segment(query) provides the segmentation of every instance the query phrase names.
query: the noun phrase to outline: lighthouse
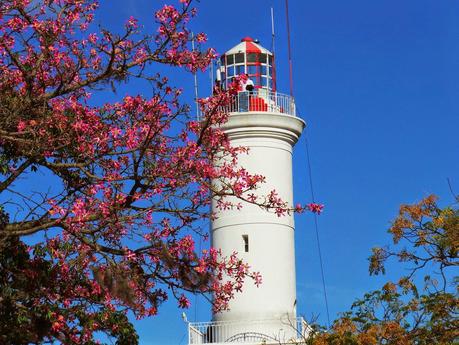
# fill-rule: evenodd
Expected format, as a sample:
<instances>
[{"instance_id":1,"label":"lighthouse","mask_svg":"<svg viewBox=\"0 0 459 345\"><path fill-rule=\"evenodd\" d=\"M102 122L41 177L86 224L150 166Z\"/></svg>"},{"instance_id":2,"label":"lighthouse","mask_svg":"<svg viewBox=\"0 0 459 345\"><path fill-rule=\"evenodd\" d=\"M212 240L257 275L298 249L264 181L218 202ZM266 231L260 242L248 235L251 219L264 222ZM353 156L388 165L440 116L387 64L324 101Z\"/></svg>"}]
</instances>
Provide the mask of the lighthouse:
<instances>
[{"instance_id":1,"label":"lighthouse","mask_svg":"<svg viewBox=\"0 0 459 345\"><path fill-rule=\"evenodd\" d=\"M307 330L307 325L296 313L296 291L294 234L295 230L293 214L278 217L275 213L251 204L245 203L241 209L218 210L215 202L212 206L216 216L211 225L212 246L221 250L223 254L229 256L235 251L242 260L250 265L252 271L260 271L263 281L259 287L249 283L244 285L243 292L235 294L235 298L229 302L229 310L215 313L210 322L189 323L189 344L288 344L297 343ZM297 114L293 97L277 91L275 63L275 55L250 37L246 37L238 44L221 56L218 78L224 87L228 85L234 76L246 74L253 83L253 91L242 91L235 95L229 110L229 120L222 127L233 145L249 147L249 154L240 154L238 161L248 172L262 174L267 180L256 192L259 196L267 195L271 190L275 190L281 198L293 208L292 153L306 123Z\"/></svg>"}]
</instances>

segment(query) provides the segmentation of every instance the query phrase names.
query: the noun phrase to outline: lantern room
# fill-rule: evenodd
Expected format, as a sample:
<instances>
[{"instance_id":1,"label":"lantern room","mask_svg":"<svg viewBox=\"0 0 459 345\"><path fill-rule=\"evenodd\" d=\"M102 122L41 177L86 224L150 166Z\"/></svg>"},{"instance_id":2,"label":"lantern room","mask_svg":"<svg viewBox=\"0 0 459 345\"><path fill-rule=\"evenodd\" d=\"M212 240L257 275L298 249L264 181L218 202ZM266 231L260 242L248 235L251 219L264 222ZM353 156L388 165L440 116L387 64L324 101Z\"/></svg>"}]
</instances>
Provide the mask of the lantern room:
<instances>
[{"instance_id":1,"label":"lantern room","mask_svg":"<svg viewBox=\"0 0 459 345\"><path fill-rule=\"evenodd\" d=\"M240 43L222 55L220 60L219 77L221 83L225 88L231 83L231 79L236 76L246 74L253 81L255 89L264 89L270 91L276 91L276 86L274 60L274 55L270 51L259 45L257 41L249 37L244 37Z\"/></svg>"}]
</instances>

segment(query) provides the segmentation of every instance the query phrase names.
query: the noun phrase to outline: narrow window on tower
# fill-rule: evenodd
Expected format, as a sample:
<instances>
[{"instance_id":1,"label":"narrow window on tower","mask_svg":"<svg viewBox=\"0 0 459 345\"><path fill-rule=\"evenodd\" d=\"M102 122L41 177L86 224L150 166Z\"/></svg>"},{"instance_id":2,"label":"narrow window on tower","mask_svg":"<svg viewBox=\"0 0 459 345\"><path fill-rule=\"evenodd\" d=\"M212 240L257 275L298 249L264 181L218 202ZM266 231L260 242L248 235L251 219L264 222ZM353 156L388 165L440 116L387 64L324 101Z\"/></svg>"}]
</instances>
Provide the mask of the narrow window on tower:
<instances>
[{"instance_id":1,"label":"narrow window on tower","mask_svg":"<svg viewBox=\"0 0 459 345\"><path fill-rule=\"evenodd\" d=\"M244 250L245 252L249 252L249 240L248 235L242 235L243 240L244 244Z\"/></svg>"}]
</instances>

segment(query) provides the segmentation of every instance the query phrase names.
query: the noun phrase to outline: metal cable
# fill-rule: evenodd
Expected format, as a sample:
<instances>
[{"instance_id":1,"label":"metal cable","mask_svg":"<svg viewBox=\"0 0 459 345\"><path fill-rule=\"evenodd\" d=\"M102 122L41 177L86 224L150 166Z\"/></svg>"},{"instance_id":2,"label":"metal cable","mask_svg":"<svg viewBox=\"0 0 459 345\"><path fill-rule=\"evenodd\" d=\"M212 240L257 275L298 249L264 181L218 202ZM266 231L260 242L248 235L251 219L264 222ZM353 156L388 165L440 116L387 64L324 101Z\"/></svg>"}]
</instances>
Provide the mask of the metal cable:
<instances>
[{"instance_id":1,"label":"metal cable","mask_svg":"<svg viewBox=\"0 0 459 345\"><path fill-rule=\"evenodd\" d=\"M330 319L327 294L324 273L320 242L318 227L318 217L316 213L314 213L314 221L317 243L320 265L322 282L325 302L327 317L327 328L331 327L330 326ZM286 18L287 31L288 39L288 50L289 68L290 90L290 96L294 97L293 96L293 68L292 61L291 42L290 27L288 5L288 0L285 0ZM311 193L311 199L314 204L315 200L313 185L312 172L310 161L309 146L306 131L305 132L305 142L306 146L307 158L309 177L309 181Z\"/></svg>"},{"instance_id":2,"label":"metal cable","mask_svg":"<svg viewBox=\"0 0 459 345\"><path fill-rule=\"evenodd\" d=\"M322 284L323 288L325 305L326 309L327 319L327 328L331 327L330 326L330 318L328 300L326 288L325 277L323 265L319 233L318 221L318 217L317 213L314 213L314 222L317 244L321 273ZM309 182L311 194L311 199L314 204L315 202L315 197L313 185L312 171L311 167L309 149L309 145L307 136L307 132L305 129L305 144L307 157L307 161L309 177Z\"/></svg>"}]
</instances>

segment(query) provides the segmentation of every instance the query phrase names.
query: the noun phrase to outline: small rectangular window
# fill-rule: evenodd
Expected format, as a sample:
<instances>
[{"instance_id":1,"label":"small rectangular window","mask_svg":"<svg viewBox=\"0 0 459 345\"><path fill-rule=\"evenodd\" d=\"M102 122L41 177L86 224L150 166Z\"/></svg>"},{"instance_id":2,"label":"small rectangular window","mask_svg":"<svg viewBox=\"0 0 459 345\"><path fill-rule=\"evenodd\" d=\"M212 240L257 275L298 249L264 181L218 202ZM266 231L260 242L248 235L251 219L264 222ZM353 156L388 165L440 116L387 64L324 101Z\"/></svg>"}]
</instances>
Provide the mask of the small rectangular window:
<instances>
[{"instance_id":1,"label":"small rectangular window","mask_svg":"<svg viewBox=\"0 0 459 345\"><path fill-rule=\"evenodd\" d=\"M244 250L245 252L249 252L249 240L248 235L242 235L243 240L244 244Z\"/></svg>"},{"instance_id":2,"label":"small rectangular window","mask_svg":"<svg viewBox=\"0 0 459 345\"><path fill-rule=\"evenodd\" d=\"M244 55L246 54L242 53L238 53L236 54L235 55L235 63L244 63Z\"/></svg>"}]
</instances>

